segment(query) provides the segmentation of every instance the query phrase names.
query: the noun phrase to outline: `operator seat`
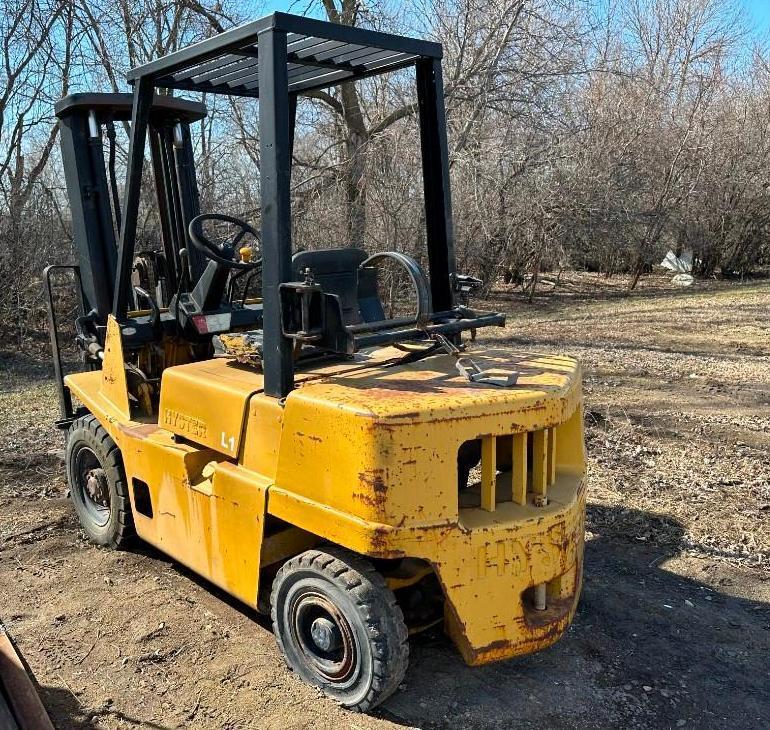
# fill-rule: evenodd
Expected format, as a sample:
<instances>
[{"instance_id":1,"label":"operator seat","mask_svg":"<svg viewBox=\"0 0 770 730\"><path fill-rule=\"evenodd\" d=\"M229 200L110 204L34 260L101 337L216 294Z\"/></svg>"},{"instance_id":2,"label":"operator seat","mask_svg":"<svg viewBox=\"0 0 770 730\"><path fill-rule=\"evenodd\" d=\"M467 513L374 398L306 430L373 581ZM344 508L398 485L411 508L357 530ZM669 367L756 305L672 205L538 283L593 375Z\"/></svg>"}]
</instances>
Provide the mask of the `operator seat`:
<instances>
[{"instance_id":1,"label":"operator seat","mask_svg":"<svg viewBox=\"0 0 770 730\"><path fill-rule=\"evenodd\" d=\"M359 324L363 322L381 321L386 319L377 289L377 271L374 266L361 269L361 264L368 258L368 254L361 249L353 247L304 251L295 254L292 259L292 273L295 280L302 281L305 269L310 269L316 282L320 285L325 293L336 295L340 300L344 325Z\"/></svg>"}]
</instances>

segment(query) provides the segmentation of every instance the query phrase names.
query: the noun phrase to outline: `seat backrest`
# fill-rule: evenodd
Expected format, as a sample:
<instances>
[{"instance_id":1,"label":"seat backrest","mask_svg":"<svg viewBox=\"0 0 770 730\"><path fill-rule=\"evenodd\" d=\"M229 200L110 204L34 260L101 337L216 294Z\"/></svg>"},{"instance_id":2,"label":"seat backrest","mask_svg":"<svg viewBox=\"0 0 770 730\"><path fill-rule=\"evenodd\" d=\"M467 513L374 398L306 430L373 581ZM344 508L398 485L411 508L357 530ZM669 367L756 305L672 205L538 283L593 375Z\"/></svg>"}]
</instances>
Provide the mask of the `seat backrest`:
<instances>
[{"instance_id":1,"label":"seat backrest","mask_svg":"<svg viewBox=\"0 0 770 730\"><path fill-rule=\"evenodd\" d=\"M357 248L348 248L296 252L292 259L292 273L295 280L302 280L304 270L309 267L315 280L322 288L325 293L337 295L340 299L344 325L357 324L362 321L359 309L358 289L359 285L359 265L369 257L366 252Z\"/></svg>"}]
</instances>

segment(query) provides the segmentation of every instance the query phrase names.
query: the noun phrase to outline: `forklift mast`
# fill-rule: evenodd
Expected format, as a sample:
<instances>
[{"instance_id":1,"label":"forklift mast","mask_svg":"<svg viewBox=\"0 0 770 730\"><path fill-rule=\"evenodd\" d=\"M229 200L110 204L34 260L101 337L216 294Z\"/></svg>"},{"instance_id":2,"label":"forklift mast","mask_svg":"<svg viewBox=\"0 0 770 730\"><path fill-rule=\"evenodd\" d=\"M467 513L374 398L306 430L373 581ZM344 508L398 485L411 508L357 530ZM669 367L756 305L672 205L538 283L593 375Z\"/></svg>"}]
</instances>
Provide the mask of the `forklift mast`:
<instances>
[{"instance_id":1,"label":"forklift mast","mask_svg":"<svg viewBox=\"0 0 770 730\"><path fill-rule=\"evenodd\" d=\"M73 235L82 293L84 314L91 314L101 344L115 293L118 256L117 239L122 217L121 196L117 186L115 166L116 148L115 126L131 121L132 94L85 93L66 96L55 105L60 127L62 155L72 219ZM205 259L197 249L187 245L187 225L200 211L190 130L190 124L205 118L206 108L201 104L168 96L156 96L152 103L148 123L148 135L163 245L162 257L167 291L176 291L181 275L194 285L205 268ZM183 247L188 251L189 271L184 271L184 263L179 252ZM161 307L169 302L157 302Z\"/></svg>"}]
</instances>

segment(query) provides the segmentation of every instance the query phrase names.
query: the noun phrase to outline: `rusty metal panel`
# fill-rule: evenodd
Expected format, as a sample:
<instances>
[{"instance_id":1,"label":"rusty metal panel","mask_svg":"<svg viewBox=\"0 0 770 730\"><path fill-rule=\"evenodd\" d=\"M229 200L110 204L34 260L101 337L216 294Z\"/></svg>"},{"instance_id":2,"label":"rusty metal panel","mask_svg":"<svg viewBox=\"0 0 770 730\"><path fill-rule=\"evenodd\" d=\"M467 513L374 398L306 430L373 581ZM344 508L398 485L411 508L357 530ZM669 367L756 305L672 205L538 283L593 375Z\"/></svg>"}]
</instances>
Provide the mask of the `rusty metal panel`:
<instances>
[{"instance_id":1,"label":"rusty metal panel","mask_svg":"<svg viewBox=\"0 0 770 730\"><path fill-rule=\"evenodd\" d=\"M201 445L233 458L239 454L244 423L248 401L252 395L261 391L263 386L262 374L242 367L227 359L218 358L210 360L167 368L163 373L159 411L159 426Z\"/></svg>"},{"instance_id":2,"label":"rusty metal panel","mask_svg":"<svg viewBox=\"0 0 770 730\"><path fill-rule=\"evenodd\" d=\"M463 442L480 438L539 430L560 424L570 417L580 403L579 365L569 358L520 358L517 365L528 370L513 388L499 388L469 383L456 372L452 358L438 355L404 367L352 367L346 372L330 372L321 379L306 377L286 399L275 480L279 488L364 520L385 524L420 525L456 521L458 513L457 476L457 452ZM479 363L509 361L512 354L481 350L473 355Z\"/></svg>"},{"instance_id":3,"label":"rusty metal panel","mask_svg":"<svg viewBox=\"0 0 770 730\"><path fill-rule=\"evenodd\" d=\"M498 504L494 518L481 510L470 510L472 514L463 516L463 526L467 533L461 545L446 537L436 563L437 572L447 599L447 629L467 663L474 665L540 650L558 640L570 622L579 597L583 550L585 493L581 476L563 475L552 487L552 501L547 507L521 506L511 503ZM543 583L548 584L550 595L547 611L537 611L526 603L525 595L528 589Z\"/></svg>"}]
</instances>

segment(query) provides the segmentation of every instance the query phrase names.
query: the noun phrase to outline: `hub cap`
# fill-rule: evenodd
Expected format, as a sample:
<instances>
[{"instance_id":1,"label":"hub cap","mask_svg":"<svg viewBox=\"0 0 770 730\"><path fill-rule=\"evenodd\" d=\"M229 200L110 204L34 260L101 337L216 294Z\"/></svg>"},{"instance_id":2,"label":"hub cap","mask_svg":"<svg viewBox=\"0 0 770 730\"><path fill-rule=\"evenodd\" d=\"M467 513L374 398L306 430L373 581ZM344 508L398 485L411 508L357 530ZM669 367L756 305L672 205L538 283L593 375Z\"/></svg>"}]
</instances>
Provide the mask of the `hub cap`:
<instances>
[{"instance_id":1,"label":"hub cap","mask_svg":"<svg viewBox=\"0 0 770 730\"><path fill-rule=\"evenodd\" d=\"M332 651L340 648L342 641L342 637L338 627L331 621L324 617L319 617L314 620L311 626L311 636L317 647L326 652Z\"/></svg>"},{"instance_id":2,"label":"hub cap","mask_svg":"<svg viewBox=\"0 0 770 730\"><path fill-rule=\"evenodd\" d=\"M358 652L352 628L341 612L328 597L319 592L309 591L296 597L290 608L289 625L294 642L301 652L304 660L316 673L328 681L340 684L344 683L354 677L358 656Z\"/></svg>"},{"instance_id":3,"label":"hub cap","mask_svg":"<svg viewBox=\"0 0 770 730\"><path fill-rule=\"evenodd\" d=\"M83 447L78 451L76 464L75 475L78 482L77 486L85 507L90 516L98 526L106 526L110 516L110 494L109 485L106 474L93 451L87 447Z\"/></svg>"}]
</instances>

